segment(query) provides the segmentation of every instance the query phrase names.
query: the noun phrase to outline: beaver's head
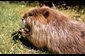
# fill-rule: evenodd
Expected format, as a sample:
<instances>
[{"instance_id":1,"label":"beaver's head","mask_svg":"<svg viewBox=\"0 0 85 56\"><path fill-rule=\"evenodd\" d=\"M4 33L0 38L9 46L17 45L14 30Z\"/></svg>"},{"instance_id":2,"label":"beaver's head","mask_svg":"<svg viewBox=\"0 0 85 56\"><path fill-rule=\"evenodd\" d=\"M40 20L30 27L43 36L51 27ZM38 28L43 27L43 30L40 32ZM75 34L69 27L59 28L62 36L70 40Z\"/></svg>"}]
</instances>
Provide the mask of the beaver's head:
<instances>
[{"instance_id":1,"label":"beaver's head","mask_svg":"<svg viewBox=\"0 0 85 56\"><path fill-rule=\"evenodd\" d=\"M36 8L28 12L23 16L22 21L26 28L32 28L30 30L33 32L37 32L35 31L40 32L40 30L44 30L47 26L47 24L48 26L53 18L54 17L55 17L54 13L55 15L55 11L51 8L47 7L38 7L40 8Z\"/></svg>"},{"instance_id":2,"label":"beaver's head","mask_svg":"<svg viewBox=\"0 0 85 56\"><path fill-rule=\"evenodd\" d=\"M59 25L59 23L65 20L66 21L67 19L65 18L64 20L63 19L65 16L63 16L62 13L52 8L50 8L45 6L36 8L26 13L23 17L22 21L26 28L30 28L30 31L34 33L36 32L42 33L40 31L44 31L44 32L50 29L49 28L53 27L54 26L56 28L55 25ZM65 19L66 19L66 20ZM57 23L58 23L58 24ZM51 30L50 31L51 31Z\"/></svg>"},{"instance_id":3,"label":"beaver's head","mask_svg":"<svg viewBox=\"0 0 85 56\"><path fill-rule=\"evenodd\" d=\"M48 24L51 19L52 13L51 9L47 7L41 7L34 9L30 11L24 15L22 20L24 24L36 24L38 22L41 24L46 24L44 25ZM50 17L50 18L49 19L49 17Z\"/></svg>"}]
</instances>

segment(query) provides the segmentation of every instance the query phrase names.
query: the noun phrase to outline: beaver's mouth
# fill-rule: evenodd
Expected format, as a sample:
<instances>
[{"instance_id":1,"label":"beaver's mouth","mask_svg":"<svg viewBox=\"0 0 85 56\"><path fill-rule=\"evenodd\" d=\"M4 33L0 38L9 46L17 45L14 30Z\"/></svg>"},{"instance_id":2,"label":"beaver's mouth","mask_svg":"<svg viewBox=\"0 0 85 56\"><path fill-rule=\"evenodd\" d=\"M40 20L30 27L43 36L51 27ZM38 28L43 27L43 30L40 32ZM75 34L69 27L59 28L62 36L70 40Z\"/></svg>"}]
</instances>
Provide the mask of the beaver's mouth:
<instances>
[{"instance_id":1,"label":"beaver's mouth","mask_svg":"<svg viewBox=\"0 0 85 56\"><path fill-rule=\"evenodd\" d=\"M24 29L27 34L28 32L28 35L31 31L31 27L29 25L25 26L25 29Z\"/></svg>"},{"instance_id":2,"label":"beaver's mouth","mask_svg":"<svg viewBox=\"0 0 85 56\"><path fill-rule=\"evenodd\" d=\"M32 30L31 32L31 26L27 25L22 25L22 26L19 30L22 34L29 35L31 35Z\"/></svg>"},{"instance_id":3,"label":"beaver's mouth","mask_svg":"<svg viewBox=\"0 0 85 56\"><path fill-rule=\"evenodd\" d=\"M25 34L31 35L31 26L27 25L26 24L24 28Z\"/></svg>"}]
</instances>

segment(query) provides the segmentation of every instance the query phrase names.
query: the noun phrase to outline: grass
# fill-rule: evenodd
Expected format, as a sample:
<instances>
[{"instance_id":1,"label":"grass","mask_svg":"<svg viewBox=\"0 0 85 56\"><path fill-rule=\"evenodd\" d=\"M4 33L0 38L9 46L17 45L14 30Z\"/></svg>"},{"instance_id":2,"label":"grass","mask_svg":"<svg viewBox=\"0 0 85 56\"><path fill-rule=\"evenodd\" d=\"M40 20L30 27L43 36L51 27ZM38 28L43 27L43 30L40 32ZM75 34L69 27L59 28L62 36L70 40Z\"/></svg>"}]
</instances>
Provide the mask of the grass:
<instances>
[{"instance_id":1,"label":"grass","mask_svg":"<svg viewBox=\"0 0 85 56\"><path fill-rule=\"evenodd\" d=\"M20 27L21 22L21 18L25 11L30 10L27 8L31 8L29 7L25 7L25 5L19 4L10 4L7 2L0 2L0 53L3 54L26 54L27 53L32 54L30 53L35 54L39 54L37 53L42 54L43 53L44 55L44 52L37 50L31 49L23 45L22 44L19 40L16 44L15 44L13 40L12 41L13 37L12 39L11 34L15 31L17 31Z\"/></svg>"},{"instance_id":2,"label":"grass","mask_svg":"<svg viewBox=\"0 0 85 56\"><path fill-rule=\"evenodd\" d=\"M20 28L22 15L26 12L35 7L27 6L26 6L22 4L13 4L15 3L10 4L7 2L0 1L0 54L48 54L48 53L38 50L32 49L29 47L27 47L24 45L19 41L18 40L16 44L13 40L13 36L12 38L11 34L16 31ZM80 18L82 22L82 20L85 21L84 17L85 19L85 14L83 13L84 14L79 13L75 10L71 8L69 9L65 9L67 10L59 8L58 9L69 16L74 19L75 16L80 16L78 17L80 21ZM81 9L84 10L85 10L85 9Z\"/></svg>"}]
</instances>

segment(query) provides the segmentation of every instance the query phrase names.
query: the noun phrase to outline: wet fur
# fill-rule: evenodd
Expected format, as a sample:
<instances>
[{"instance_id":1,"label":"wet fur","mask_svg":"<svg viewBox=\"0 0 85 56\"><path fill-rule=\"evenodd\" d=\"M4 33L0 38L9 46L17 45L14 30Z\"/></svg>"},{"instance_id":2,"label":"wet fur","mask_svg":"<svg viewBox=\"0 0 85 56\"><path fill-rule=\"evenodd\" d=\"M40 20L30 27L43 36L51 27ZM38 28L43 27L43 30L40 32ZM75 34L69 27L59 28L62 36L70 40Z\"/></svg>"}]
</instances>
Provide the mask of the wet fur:
<instances>
[{"instance_id":1,"label":"wet fur","mask_svg":"<svg viewBox=\"0 0 85 56\"><path fill-rule=\"evenodd\" d=\"M29 24L32 30L31 31L31 35L29 38L26 34L28 40L35 46L38 48L45 48L43 47L49 48L47 49L53 53L58 53L63 54L61 53L68 54L76 54L76 53L80 54L85 53L85 38L84 40L85 36L85 24L82 22L75 21L70 19L70 18L59 11L48 7L40 7L38 8L33 9L35 10L30 11L23 16L24 19L22 20L25 20L25 23L24 23L27 27ZM48 14L45 14L46 13Z\"/></svg>"}]
</instances>

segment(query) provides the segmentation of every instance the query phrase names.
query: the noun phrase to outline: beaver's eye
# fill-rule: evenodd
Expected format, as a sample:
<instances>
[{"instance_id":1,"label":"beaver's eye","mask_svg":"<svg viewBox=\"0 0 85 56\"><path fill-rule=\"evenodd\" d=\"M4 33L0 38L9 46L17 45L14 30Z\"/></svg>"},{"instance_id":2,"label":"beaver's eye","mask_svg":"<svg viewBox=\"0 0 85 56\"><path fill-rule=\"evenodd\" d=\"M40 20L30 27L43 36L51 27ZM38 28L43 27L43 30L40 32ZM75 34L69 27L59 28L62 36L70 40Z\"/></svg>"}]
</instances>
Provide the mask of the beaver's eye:
<instances>
[{"instance_id":1,"label":"beaver's eye","mask_svg":"<svg viewBox=\"0 0 85 56\"><path fill-rule=\"evenodd\" d=\"M33 16L33 14L31 13L29 13L29 16Z\"/></svg>"},{"instance_id":2,"label":"beaver's eye","mask_svg":"<svg viewBox=\"0 0 85 56\"><path fill-rule=\"evenodd\" d=\"M48 11L44 11L43 14L43 15L46 19L49 15L49 12Z\"/></svg>"}]
</instances>

